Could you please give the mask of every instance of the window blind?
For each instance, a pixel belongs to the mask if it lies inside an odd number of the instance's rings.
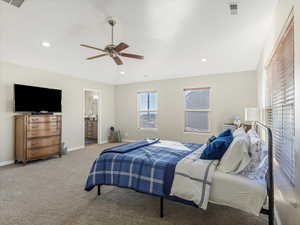
[[[141,92],[137,94],[138,98],[138,124],[139,128],[157,128],[157,120],[158,100],[158,96],[157,92]]]
[[[265,123],[268,127],[272,127],[272,122],[273,124],[272,119],[272,108],[266,108],[265,111]]]
[[[210,129],[210,122],[209,118],[210,108],[210,88],[193,88],[189,89],[184,89],[185,107],[185,124],[184,131],[187,132],[208,132]]]
[[[295,182],[295,108],[295,93],[294,70],[294,24],[292,20],[280,42],[271,60],[268,71],[272,80],[272,119],[267,122],[272,123],[273,134],[274,138],[274,146],[275,158],[278,162],[281,168],[293,185]]]

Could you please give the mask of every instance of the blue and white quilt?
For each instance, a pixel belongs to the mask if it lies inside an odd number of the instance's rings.
[[[201,144],[183,143],[168,141],[163,141],[157,139],[153,140],[145,140],[108,149],[101,153],[94,162],[90,171],[85,188],[86,191],[91,191],[96,185],[111,185],[133,189],[137,191],[163,197],[168,197],[171,190],[175,172],[175,169],[178,162],[202,146]]]

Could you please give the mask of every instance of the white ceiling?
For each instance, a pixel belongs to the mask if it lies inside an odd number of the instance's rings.
[[[228,0],[87,0],[26,0],[21,8],[16,8],[0,0],[0,60],[71,75],[112,84],[129,83],[133,82],[229,72],[236,72],[256,69],[260,54],[266,35],[276,0],[239,0],[240,7],[238,16],[231,16],[229,12]],[[124,65],[118,67],[110,57],[86,61],[86,57],[93,56],[100,52],[78,46],[83,43],[103,48],[110,40],[110,29],[104,19],[109,16],[113,16],[118,19],[115,36],[117,42],[123,41],[131,46],[125,52],[141,54],[145,56],[145,60],[136,60],[123,57]],[[42,41],[48,41],[53,46],[46,48],[41,46]],[[201,58],[208,58],[206,63],[201,62]],[[119,71],[125,71],[125,75],[121,75]]]

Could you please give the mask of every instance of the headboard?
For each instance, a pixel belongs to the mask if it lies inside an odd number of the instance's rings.
[[[269,218],[269,225],[274,225],[274,186],[273,165],[273,137],[271,128],[260,122],[255,122],[255,126],[257,131],[260,135],[263,140],[266,140],[268,147],[268,170],[266,175],[266,179],[268,196],[268,204],[269,210],[263,209],[262,208],[261,213],[266,214],[267,214]]]

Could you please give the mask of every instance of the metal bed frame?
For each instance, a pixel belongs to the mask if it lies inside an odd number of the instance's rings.
[[[267,190],[268,196],[268,209],[266,209],[262,208],[260,212],[262,214],[268,215],[268,225],[274,225],[274,187],[273,166],[273,141],[272,130],[267,126],[260,122],[255,122],[256,127],[260,127],[264,129],[266,129],[268,138],[268,169],[266,177]],[[164,216],[164,197],[160,197],[160,217],[163,218]],[[97,185],[98,187],[98,191],[97,193],[99,197],[101,194],[101,185]]]
[[[257,127],[261,127],[267,131],[268,143],[268,169],[266,177],[267,188],[268,198],[268,209],[261,209],[261,213],[267,215],[268,215],[268,224],[270,225],[274,225],[274,185],[273,166],[273,137],[271,128],[262,123],[257,121],[256,123],[255,123]]]

